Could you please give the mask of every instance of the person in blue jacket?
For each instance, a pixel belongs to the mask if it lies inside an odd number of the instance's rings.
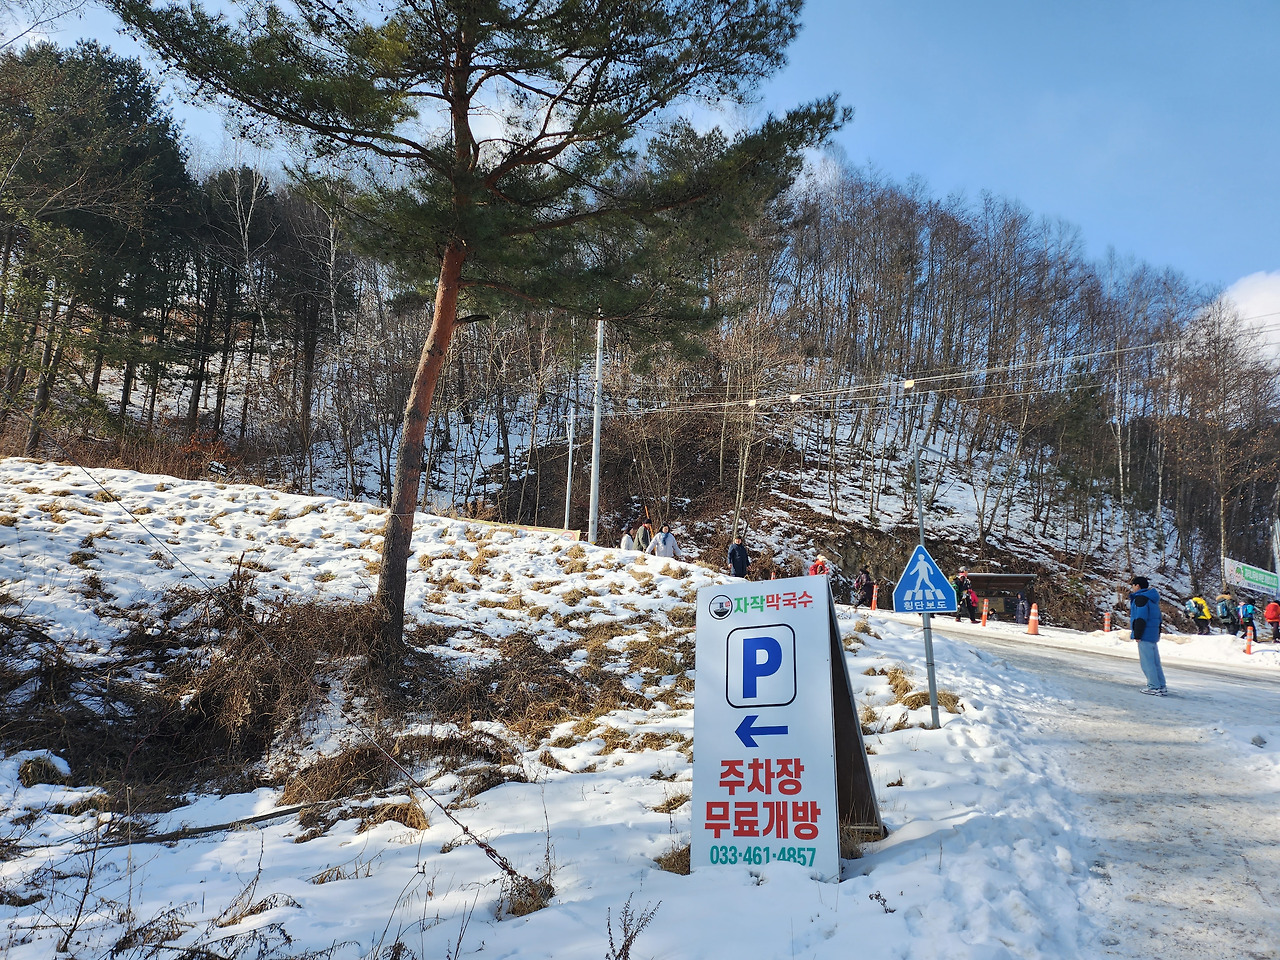
[[[1162,669],[1158,648],[1161,620],[1159,592],[1150,588],[1148,578],[1141,576],[1133,576],[1131,584],[1130,599],[1130,620],[1133,640],[1138,644],[1140,664],[1147,681],[1147,686],[1142,692],[1149,695],[1165,696],[1167,692],[1165,677]]]

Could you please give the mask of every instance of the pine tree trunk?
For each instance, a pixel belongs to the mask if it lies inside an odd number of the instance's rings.
[[[378,656],[384,668],[398,663],[404,652],[403,629],[407,568],[423,463],[424,437],[435,388],[444,364],[455,325],[462,267],[466,254],[464,247],[454,240],[445,250],[436,297],[432,325],[422,352],[406,407],[397,459],[391,505],[385,528],[378,592],[375,599],[381,618]]]

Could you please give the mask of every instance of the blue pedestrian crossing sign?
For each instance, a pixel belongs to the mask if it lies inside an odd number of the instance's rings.
[[[893,592],[894,610],[898,612],[921,613],[954,612],[958,609],[956,592],[936,563],[923,546],[917,546]]]

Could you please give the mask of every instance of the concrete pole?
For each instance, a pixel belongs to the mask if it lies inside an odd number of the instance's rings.
[[[599,486],[602,412],[603,348],[604,340],[604,332],[602,311],[598,308],[597,327],[597,344],[592,455],[591,489],[590,493],[588,543],[596,544],[598,536]]]
[[[569,412],[568,433],[568,465],[567,469],[564,526],[565,530],[569,530],[573,472],[575,409],[571,407]]]

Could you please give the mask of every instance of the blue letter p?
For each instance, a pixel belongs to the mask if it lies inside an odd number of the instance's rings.
[[[778,640],[765,636],[747,637],[743,639],[743,666],[742,670],[743,694],[744,699],[755,699],[758,695],[758,680],[762,677],[770,676],[777,672],[782,664],[782,647]],[[763,651],[764,655],[763,661],[759,656]]]

